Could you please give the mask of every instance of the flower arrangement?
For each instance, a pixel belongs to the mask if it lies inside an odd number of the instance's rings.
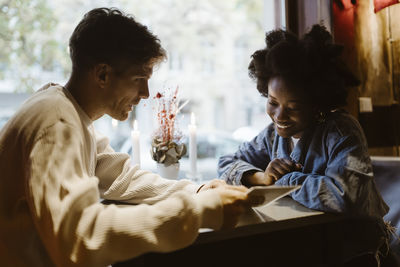
[[[182,156],[186,155],[186,147],[182,140],[182,133],[179,129],[176,122],[177,115],[179,112],[188,102],[187,100],[183,105],[179,106],[179,100],[177,96],[178,92],[178,86],[173,92],[169,87],[161,93],[159,91],[154,98],[157,102],[157,115],[158,127],[152,136],[151,153],[153,160],[166,166],[176,163],[178,163]]]

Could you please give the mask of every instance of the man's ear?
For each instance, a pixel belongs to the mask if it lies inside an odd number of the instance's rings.
[[[96,82],[100,87],[104,88],[105,86],[109,81],[110,76],[111,68],[108,64],[100,63],[101,64],[96,64],[94,67],[94,73],[93,71],[94,78]]]

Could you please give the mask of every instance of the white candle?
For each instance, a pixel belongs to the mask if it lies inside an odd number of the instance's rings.
[[[196,126],[195,117],[194,113],[191,113],[191,121],[188,127],[189,133],[189,155],[190,167],[191,175],[196,178],[197,172],[197,135],[196,131],[197,131]]]
[[[140,168],[140,133],[138,129],[138,125],[136,120],[134,120],[133,130],[131,132],[132,144],[132,148],[133,164],[138,165],[139,165]]]
[[[111,122],[113,130],[116,130],[118,127],[118,120],[114,119],[112,119]]]

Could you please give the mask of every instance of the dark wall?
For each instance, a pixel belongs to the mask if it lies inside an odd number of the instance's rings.
[[[367,138],[369,147],[398,147],[400,144],[400,105],[394,105],[390,106],[373,106],[373,113],[359,113],[359,121],[364,130],[365,134]]]

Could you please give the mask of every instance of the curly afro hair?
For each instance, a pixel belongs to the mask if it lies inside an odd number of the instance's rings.
[[[359,85],[359,81],[349,70],[340,58],[343,47],[333,43],[332,36],[323,25],[314,25],[311,30],[300,39],[289,31],[279,30],[272,31],[266,34],[266,48],[257,51],[252,55],[252,59],[249,65],[249,76],[257,82],[257,89],[264,96],[268,97],[268,83],[271,78],[276,77],[281,77],[294,88],[300,90],[309,97],[310,103],[313,103],[318,111],[325,113],[345,105],[349,87]]]

